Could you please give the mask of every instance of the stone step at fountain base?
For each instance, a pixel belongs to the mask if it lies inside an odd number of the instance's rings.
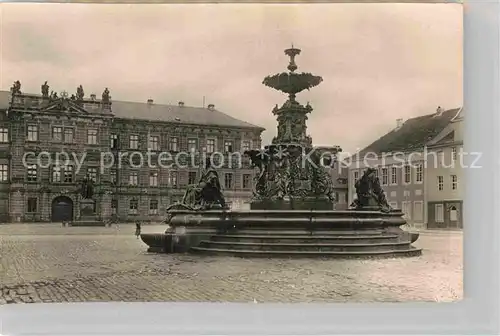
[[[322,236],[320,235],[329,236],[333,235],[338,236],[345,236],[349,237],[354,236],[364,236],[369,235],[371,236],[384,234],[385,231],[381,230],[326,230],[316,229],[312,231],[307,230],[303,229],[295,228],[282,229],[278,227],[279,228],[258,228],[246,229],[228,230],[228,232],[235,232],[239,235],[258,235],[267,236],[272,235],[287,236],[291,236],[293,237],[298,235],[309,236]]]
[[[398,251],[401,250],[409,249],[409,242],[387,243],[367,243],[355,244],[351,243],[343,244],[319,243],[304,243],[300,242],[292,243],[260,243],[238,242],[205,241],[204,241],[201,241],[200,247],[219,249],[234,250],[261,251],[280,251],[284,252],[293,251],[317,251],[321,252],[325,251],[338,252],[362,252],[367,251],[390,250]]]
[[[342,245],[349,244],[356,244],[397,243],[401,241],[398,235],[389,235],[391,234],[379,235],[275,235],[252,235],[254,234],[246,235],[239,234],[237,235],[217,235],[212,237],[210,243],[215,244],[219,243],[224,244],[238,243],[261,244],[311,244],[315,245],[320,244],[338,244]]]
[[[93,220],[84,220],[80,221],[75,221],[70,223],[69,225],[73,227],[102,227],[106,226],[105,222],[101,221]]]
[[[417,256],[421,254],[421,249],[417,249],[411,246],[413,239],[393,233],[387,233],[382,230],[322,231],[309,232],[292,228],[278,231],[258,229],[234,230],[228,233],[214,235],[208,240],[201,241],[199,245],[191,248],[192,252],[210,255],[221,255],[245,257],[314,257],[353,258],[382,257],[388,258],[406,256]]]
[[[420,256],[421,254],[421,250],[413,247],[403,250],[390,250],[368,251],[352,251],[348,252],[342,251],[269,251],[242,250],[221,249],[198,247],[194,247],[190,250],[195,253],[201,253],[204,255],[209,255],[226,256],[252,258],[290,258],[294,257],[309,258],[317,258],[319,257],[344,259],[349,258],[394,258]]]

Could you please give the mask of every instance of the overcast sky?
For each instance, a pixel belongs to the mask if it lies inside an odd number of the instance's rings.
[[[176,103],[183,100],[187,105],[201,106],[206,95],[206,104],[213,103],[217,109],[249,122],[265,127],[264,142],[270,141],[276,131],[276,121],[271,111],[275,104],[282,104],[287,96],[261,84],[263,77],[285,70],[289,60],[282,51],[293,44],[303,50],[297,58],[298,70],[321,75],[324,80],[320,86],[298,95],[297,99],[305,104],[308,100],[315,109],[309,117],[308,128],[315,144],[338,145],[351,152],[368,144],[394,127],[397,119],[432,113],[438,105],[448,109],[462,105],[462,7],[458,5],[432,4],[203,5],[101,5],[59,4],[0,4],[0,86],[7,91],[15,80],[21,80],[23,92],[39,93],[41,84],[47,79],[52,90],[74,92],[81,83],[87,94],[96,93],[99,98],[105,86],[109,87],[114,100],[145,101],[150,98],[159,103]]]

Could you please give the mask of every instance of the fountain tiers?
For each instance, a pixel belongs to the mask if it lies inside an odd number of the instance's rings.
[[[249,211],[228,211],[222,198],[217,205],[207,191],[210,187],[222,196],[214,180],[218,180],[217,172],[212,169],[205,176],[217,177],[211,181],[203,176],[198,186],[188,189],[185,199],[198,200],[190,204],[176,204],[168,210],[170,228],[163,234],[142,234],[141,238],[149,247],[149,252],[180,253],[186,252],[251,257],[291,256],[310,257],[388,257],[421,255],[421,250],[410,245],[418,239],[418,235],[404,231],[399,227],[406,223],[400,210],[390,209],[377,177],[368,170],[356,184],[358,199],[351,211],[334,211],[333,184],[330,176],[320,164],[325,154],[312,148],[312,140],[306,133],[307,114],[313,110],[310,105],[303,106],[295,100],[296,94],[321,83],[323,78],[307,73],[296,73],[295,58],[301,51],[293,47],[284,51],[290,57],[289,72],[266,77],[263,84],[288,94],[288,100],[280,107],[276,106],[272,113],[277,115],[278,131],[271,144],[263,149],[247,151],[253,165],[258,171],[254,182],[254,197]],[[340,149],[328,154],[335,156]],[[214,210],[215,205],[220,209]]]

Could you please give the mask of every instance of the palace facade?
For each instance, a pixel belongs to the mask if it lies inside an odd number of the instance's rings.
[[[11,92],[0,91],[0,222],[74,221],[80,219],[80,181],[89,175],[95,183],[94,194],[96,217],[103,221],[113,218],[123,221],[139,220],[150,221],[163,221],[167,206],[181,199],[188,184],[198,183],[203,157],[217,152],[223,166],[219,169],[222,187],[227,200],[233,208],[243,207],[252,195],[253,172],[247,159],[237,154],[253,148],[260,148],[262,128],[234,118],[217,110],[213,104],[206,107],[189,107],[180,102],[176,105],[157,104],[151,99],[145,103],[137,102],[111,101],[107,88],[99,99],[95,95],[85,98],[81,87],[70,98],[66,93],[49,95],[47,85],[42,86],[42,95],[21,93],[20,83],[16,82]]]

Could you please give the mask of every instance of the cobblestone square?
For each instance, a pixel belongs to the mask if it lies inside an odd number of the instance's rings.
[[[0,304],[42,302],[135,301],[291,302],[380,302],[433,301],[448,302],[462,299],[463,284],[462,277],[463,263],[462,232],[423,232],[415,245],[424,249],[421,257],[402,259],[361,260],[295,259],[245,259],[225,257],[207,257],[192,255],[146,254],[146,247],[141,240],[135,238],[133,225],[121,225],[110,228],[64,228],[56,224],[17,224],[0,226],[1,261],[0,266]],[[164,230],[163,226],[149,225],[143,227],[143,232],[160,232]]]

